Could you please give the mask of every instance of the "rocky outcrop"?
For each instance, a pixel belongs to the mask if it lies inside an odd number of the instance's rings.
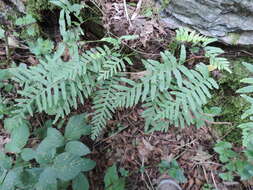
[[[169,4],[165,9],[163,13],[163,19],[168,27],[172,28],[176,28],[182,26],[186,26],[196,30],[205,35],[215,37],[225,42],[230,44],[249,45],[253,45],[253,0],[170,0]]]

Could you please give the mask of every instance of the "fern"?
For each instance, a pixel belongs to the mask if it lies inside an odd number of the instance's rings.
[[[252,118],[253,112],[253,99],[249,94],[253,92],[253,79],[252,77],[250,78],[246,78],[241,80],[242,83],[250,84],[249,85],[238,90],[237,93],[242,93],[241,96],[247,101],[251,104],[250,108],[243,113],[241,117],[242,117],[242,119],[248,118],[252,121],[246,123],[240,124],[238,127],[242,129],[243,140],[243,144],[246,148],[247,147],[253,142],[253,116]],[[253,73],[253,65],[248,63],[243,63],[243,64],[249,71]]]
[[[211,38],[201,35],[197,33],[193,29],[192,31],[186,28],[178,28],[180,29],[176,30],[176,40],[180,42],[184,42],[191,43],[194,45],[202,45],[204,47],[213,42],[218,41],[214,38]]]
[[[78,102],[84,103],[84,98],[88,98],[93,91],[96,83],[93,73],[101,73],[108,63],[114,63],[117,70],[120,65],[124,67],[119,54],[115,54],[106,47],[93,49],[82,54],[80,61],[73,59],[65,63],[61,58],[61,56],[65,48],[63,45],[53,56],[47,56],[45,60],[40,59],[40,64],[26,68],[20,67],[13,72],[14,80],[20,84],[22,88],[18,93],[23,97],[17,100],[18,104],[15,113],[23,117],[24,117],[27,112],[31,115],[33,115],[34,111],[44,112],[55,110],[52,112],[56,113],[56,120],[59,118],[69,114],[72,107],[77,108]],[[113,69],[113,73],[118,72]]]
[[[117,89],[114,88],[116,84],[119,84],[117,79],[119,78],[115,77],[108,80],[101,82],[104,84],[99,85],[100,87],[96,92],[94,96],[93,103],[94,104],[93,109],[95,110],[93,114],[93,118],[91,123],[93,124],[92,133],[92,138],[96,138],[101,131],[106,125],[107,121],[112,118],[112,113],[114,113],[116,107],[114,103],[116,101],[115,98],[117,93]]]
[[[92,122],[95,126],[93,132],[93,138],[97,137],[102,128],[104,128],[106,124],[106,119],[112,118],[112,115],[118,107],[128,108],[133,106],[140,102],[146,102],[143,106],[145,109],[142,116],[146,119],[146,128],[147,130],[152,123],[157,123],[165,121],[170,125],[182,126],[193,124],[195,119],[201,119],[202,110],[201,106],[207,103],[207,99],[211,97],[209,89],[218,88],[217,84],[213,79],[208,76],[208,71],[205,65],[200,65],[194,70],[190,70],[183,65],[186,58],[186,52],[183,44],[181,48],[180,58],[178,59],[169,52],[167,51],[161,53],[162,62],[151,60],[143,60],[143,63],[146,69],[145,74],[142,78],[136,81],[124,77],[120,77],[112,83],[112,82],[102,84],[102,88],[98,92],[98,97],[95,96],[94,109],[100,108],[95,112]],[[158,130],[166,130],[164,127]]]
[[[197,46],[200,45],[203,49],[205,52],[205,57],[209,59],[209,70],[211,71],[216,69],[221,70],[225,70],[231,73],[231,71],[229,67],[229,62],[226,58],[222,57],[218,57],[225,52],[220,48],[207,45],[218,40],[214,39],[216,38],[210,38],[199,34],[194,31],[190,31],[189,29],[185,28],[179,28],[176,32],[176,40],[181,43],[185,43],[185,42],[193,44],[193,46]]]

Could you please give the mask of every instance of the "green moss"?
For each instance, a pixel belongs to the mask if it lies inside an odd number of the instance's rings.
[[[218,125],[214,127],[218,133],[221,137],[226,135],[225,140],[231,142],[241,144],[241,130],[235,127],[241,123],[246,121],[241,119],[242,114],[249,106],[249,104],[235,92],[243,85],[240,82],[240,80],[249,76],[249,72],[243,67],[242,62],[248,62],[253,63],[253,60],[247,57],[245,57],[235,60],[237,61],[231,61],[232,70],[232,74],[224,73],[222,77],[219,80],[220,89],[214,93],[212,98],[208,105],[211,106],[218,106],[222,108],[222,112],[220,116],[215,121],[224,121],[231,122],[233,126],[227,125]]]
[[[41,18],[41,15],[42,11],[48,10],[52,9],[52,4],[48,2],[50,1],[48,0],[27,0],[26,5],[27,10],[29,14],[33,15],[32,16],[38,20],[42,19]]]

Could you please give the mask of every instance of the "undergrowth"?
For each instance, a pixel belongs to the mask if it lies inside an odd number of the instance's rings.
[[[211,45],[216,39],[207,37],[184,28],[177,29],[173,48],[160,52],[160,59],[156,60],[146,59],[141,60],[143,70],[133,72],[131,68],[134,63],[132,57],[124,53],[122,41],[138,40],[138,36],[124,36],[117,38],[108,36],[96,41],[97,46],[83,51],[81,44],[86,44],[82,40],[84,33],[81,26],[85,21],[80,13],[86,5],[72,2],[55,0],[47,1],[41,6],[39,1],[30,0],[32,6],[43,9],[43,6],[54,6],[60,8],[59,23],[59,28],[62,40],[56,45],[48,39],[36,38],[41,34],[36,30],[38,18],[34,18],[36,11],[16,20],[16,25],[23,28],[27,35],[21,35],[20,38],[25,38],[30,51],[40,63],[32,65],[21,64],[5,69],[9,77],[0,76],[1,81],[11,81],[16,91],[11,101],[0,94],[0,119],[4,119],[4,130],[10,137],[10,141],[5,144],[4,150],[0,155],[0,188],[6,190],[22,189],[33,190],[46,190],[66,189],[71,185],[74,190],[88,189],[89,184],[85,173],[95,167],[95,162],[83,157],[90,153],[89,148],[79,140],[84,135],[90,135],[94,141],[106,130],[107,122],[113,118],[118,109],[132,108],[136,106],[142,106],[143,111],[141,115],[145,121],[145,132],[161,131],[166,133],[170,126],[185,127],[193,125],[201,127],[208,123],[213,121],[214,114],[207,113],[204,107],[212,97],[212,92],[218,89],[219,85],[223,88],[219,91],[225,95],[227,83],[237,84],[233,76],[229,61],[221,55],[225,52],[220,48]],[[221,155],[220,160],[226,164],[225,168],[228,172],[220,176],[225,180],[232,180],[232,176],[235,172],[244,179],[252,177],[252,166],[250,162],[252,158],[252,133],[251,122],[238,125],[242,131],[243,145],[246,149],[241,157],[247,159],[236,159],[237,154],[232,149],[232,144],[225,142],[221,142],[215,146],[215,151]],[[30,119],[39,114],[49,115],[53,120],[49,127],[43,127],[45,136],[41,137],[34,133],[34,127],[30,123]],[[107,189],[113,189],[110,185],[112,184],[124,189],[125,179],[118,176],[116,166],[109,168],[104,180]],[[87,100],[92,100],[92,112],[69,117],[66,127],[61,126],[72,112]],[[220,81],[218,84],[211,74],[213,70],[228,73],[232,80]],[[201,61],[195,61],[194,66],[189,66],[189,53],[194,51],[203,53]],[[185,181],[184,176],[177,163],[173,162],[171,167],[175,169],[174,172],[180,172],[181,180]],[[253,92],[252,86],[241,88],[238,92],[243,93]],[[237,111],[245,111],[243,119],[252,114],[253,107],[246,111],[242,109]],[[252,84],[252,78],[242,79],[242,82]],[[242,95],[248,102],[253,103],[251,96]],[[252,73],[252,65],[243,63]],[[34,137],[37,141],[36,146],[30,142]],[[233,91],[237,90],[239,86],[230,86]],[[234,101],[236,107],[242,108],[242,105]],[[159,165],[167,170],[169,166]]]

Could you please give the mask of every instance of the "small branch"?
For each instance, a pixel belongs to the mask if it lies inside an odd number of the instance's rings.
[[[189,62],[189,61],[197,59],[202,59],[207,57],[204,56],[196,56],[192,57],[186,60],[185,62]]]
[[[134,20],[138,15],[140,11],[142,3],[142,0],[139,0],[137,4],[136,9],[131,18],[131,20]]]
[[[124,4],[124,8],[127,20],[129,22],[130,28],[132,26],[131,21],[129,17],[129,14],[128,13],[126,0],[123,0]]]
[[[217,190],[218,188],[217,184],[214,178],[213,172],[211,170],[211,174],[214,185]]]
[[[4,32],[5,42],[5,48],[6,52],[7,64],[11,63],[10,62],[10,49],[8,39],[7,31]]]
[[[205,122],[211,124],[224,125],[232,125],[232,123],[230,122],[217,122],[206,120],[204,120]]]

